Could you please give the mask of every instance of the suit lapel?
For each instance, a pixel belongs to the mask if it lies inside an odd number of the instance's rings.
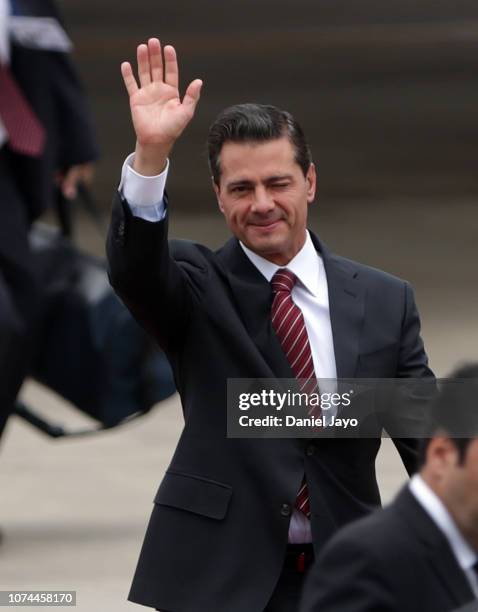
[[[446,587],[454,601],[459,605],[464,604],[475,598],[464,572],[458,565],[456,560],[450,553],[450,549],[447,542],[442,542],[434,547],[429,552],[429,561],[435,572],[439,578],[441,583]]]
[[[229,283],[236,307],[251,338],[258,348],[271,371],[270,376],[278,378],[295,378],[271,324],[271,315],[272,293],[270,284],[246,256],[237,239],[231,238],[217,254]]]
[[[237,239],[231,238],[217,254],[230,284],[236,306],[249,333],[272,371],[272,376],[279,378],[295,378],[272,327],[270,314],[272,299],[272,294],[270,284],[250,261],[240,246]],[[355,375],[359,346],[359,336],[364,313],[364,289],[357,280],[357,271],[351,262],[330,253],[323,243],[311,231],[311,237],[315,247],[323,258],[328,287],[330,314],[338,378],[351,378]]]
[[[445,536],[428,515],[406,486],[401,492],[394,503],[397,509],[406,520],[418,541],[422,542],[426,549],[426,553],[430,564],[441,583],[448,591],[455,605],[462,605],[472,600],[474,596],[465,574],[459,565]]]
[[[358,273],[353,263],[343,258],[333,255],[317,237],[311,231],[311,236],[315,247],[322,255],[327,279],[330,315],[337,372],[337,378],[352,378],[355,374],[359,349],[359,338],[364,314],[365,290],[357,279]]]

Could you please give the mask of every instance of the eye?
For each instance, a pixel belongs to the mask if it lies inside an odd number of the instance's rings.
[[[240,186],[236,186],[231,189],[231,192],[237,194],[244,193],[249,190],[249,187],[244,185],[238,185]]]
[[[274,188],[279,188],[277,189],[285,188],[289,186],[289,182],[276,182],[278,183],[273,183],[272,186]]]

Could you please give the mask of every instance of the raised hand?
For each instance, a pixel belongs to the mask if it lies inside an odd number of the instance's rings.
[[[196,79],[190,83],[181,102],[178,86],[178,65],[175,49],[170,45],[164,47],[164,62],[160,41],[156,38],[152,38],[145,44],[140,44],[137,48],[139,87],[129,62],[122,62],[121,71],[125,85],[129,95],[131,114],[137,140],[136,153],[134,165],[135,169],[142,174],[157,174],[163,169],[172,147],[192,118],[200,95],[202,80]]]

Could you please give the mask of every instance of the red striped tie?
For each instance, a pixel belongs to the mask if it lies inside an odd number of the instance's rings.
[[[9,147],[15,152],[31,156],[37,156],[42,153],[45,142],[45,130],[37,118],[11,74],[8,67],[0,63],[0,117],[8,134],[9,140]]]
[[[317,390],[313,361],[308,337],[302,312],[292,299],[291,292],[297,280],[296,276],[287,269],[279,269],[272,278],[271,282],[273,294],[273,299],[271,312],[272,318],[272,324],[295,377],[301,381],[301,391],[311,393]],[[297,495],[295,506],[308,517],[310,517],[310,509],[308,489],[305,479]]]

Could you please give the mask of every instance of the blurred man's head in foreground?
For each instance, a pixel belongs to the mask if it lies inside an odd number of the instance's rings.
[[[432,427],[430,438],[423,443],[421,475],[446,506],[464,536],[474,548],[478,551],[478,364],[469,364],[456,370],[442,384],[439,392],[433,403],[431,413]]]

